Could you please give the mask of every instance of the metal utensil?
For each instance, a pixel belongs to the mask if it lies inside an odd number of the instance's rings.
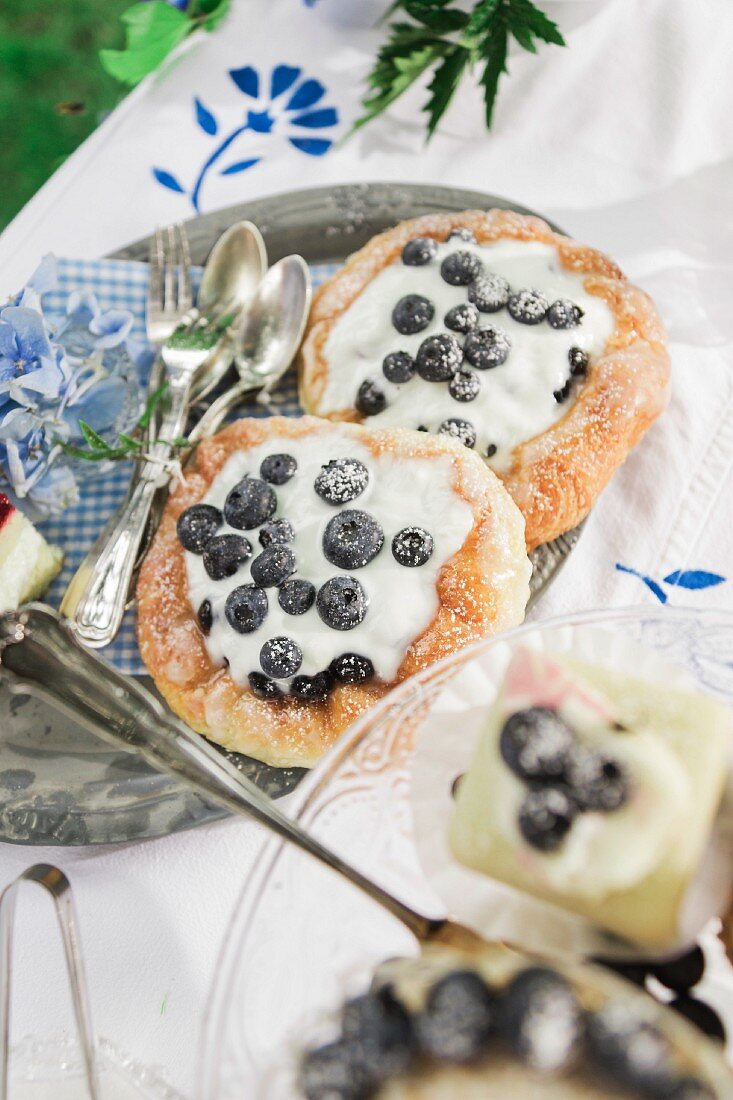
[[[291,255],[274,264],[264,277],[243,317],[242,326],[237,334],[235,360],[239,380],[212,403],[194,427],[189,437],[192,443],[213,434],[247,393],[260,390],[259,400],[266,399],[291,364],[298,350],[309,313],[312,293],[310,270],[301,256]]]
[[[72,630],[55,611],[37,603],[0,616],[0,672],[7,676],[12,693],[32,692],[75,717],[101,738],[138,751],[150,764],[181,779],[201,795],[238,814],[250,817],[337,872],[400,920],[422,943],[439,942],[474,946],[483,942],[476,934],[450,919],[435,920],[415,911],[308,834],[281,811],[204,739],[164,711],[162,705],[140,684],[124,676],[80,644]]]
[[[186,420],[192,381],[196,373],[234,320],[230,303],[210,311],[191,310],[163,347],[161,353],[166,366],[168,398],[159,426],[161,438],[152,448],[131,495],[107,531],[107,541],[100,540],[72,579],[62,602],[62,609],[85,644],[97,648],[109,644],[117,634],[123,618],[140,545],[144,537],[152,503],[173,451],[174,441],[181,436]]]
[[[99,1100],[100,1089],[94,1033],[92,1023],[89,997],[78,936],[78,922],[70,882],[63,872],[50,864],[38,864],[29,868],[0,893],[0,1100],[7,1100],[9,1085],[9,1061],[10,1015],[13,970],[12,951],[17,896],[23,883],[28,882],[36,883],[46,890],[52,899],[64,949],[74,1012],[81,1045],[88,1089],[92,1100]]]

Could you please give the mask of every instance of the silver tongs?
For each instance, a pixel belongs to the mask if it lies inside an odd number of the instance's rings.
[[[9,1100],[9,1059],[13,972],[12,954],[17,896],[22,885],[27,882],[38,884],[50,895],[61,934],[71,991],[73,1007],[80,1041],[88,1090],[92,1100],[101,1100],[95,1035],[92,1023],[89,997],[78,934],[78,921],[70,882],[61,870],[49,864],[37,864],[26,870],[0,894],[0,1100]]]

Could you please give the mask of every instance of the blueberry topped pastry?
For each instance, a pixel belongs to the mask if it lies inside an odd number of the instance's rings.
[[[620,937],[655,950],[672,950],[685,934],[682,918],[708,843],[725,782],[733,728],[728,710],[715,699],[668,684],[634,679],[617,672],[520,648],[511,659],[499,696],[487,716],[474,759],[458,785],[450,835],[452,853],[464,865],[580,915]]]
[[[171,708],[194,728],[229,748],[277,765],[311,765],[346,726],[397,682],[468,643],[521,622],[528,595],[529,571],[521,515],[501,483],[474,453],[433,435],[274,417],[239,421],[198,447],[195,464],[170,498],[160,528],[141,573],[138,592],[138,630],[142,656]],[[430,248],[410,254],[415,267],[430,260]]]
[[[335,1038],[308,1047],[298,1058],[296,1094],[308,1100],[495,1100],[690,1100],[721,1100],[730,1095],[730,1075],[718,1050],[642,993],[590,966],[567,972],[499,946],[487,945],[482,951],[472,952],[443,947],[428,947],[418,959],[395,959],[380,966],[368,991],[345,1002],[336,1021]]]
[[[583,518],[611,475],[667,404],[669,365],[661,323],[648,296],[628,282],[611,259],[554,231],[540,219],[501,209],[426,216],[401,224],[372,239],[317,291],[301,358],[301,402],[308,412],[338,420],[359,420],[380,426],[397,426],[450,435],[458,444],[477,451],[503,480],[525,516],[529,550],[572,528]]]

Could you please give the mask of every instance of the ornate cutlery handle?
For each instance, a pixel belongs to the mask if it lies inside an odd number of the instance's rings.
[[[162,705],[134,679],[125,677],[80,643],[68,625],[50,608],[37,604],[0,616],[0,671],[9,672],[8,683],[12,692],[31,692],[75,717],[102,739],[140,752],[154,768],[173,774],[202,796],[236,814],[248,816],[341,874],[400,920],[421,939],[430,932],[433,922],[403,904],[307,833],[293,821],[209,743],[163,709]]]
[[[170,441],[156,444],[152,450],[153,461],[145,464],[137,481],[110,523],[106,526],[70,584],[62,602],[62,610],[86,645],[95,648],[102,648],[111,642],[118,633],[126,607],[132,578],[161,474],[161,464],[168,460],[172,452],[171,441],[180,435],[185,424],[191,380],[189,375],[177,381],[174,376],[169,379],[170,406],[162,418],[160,430],[162,439]]]

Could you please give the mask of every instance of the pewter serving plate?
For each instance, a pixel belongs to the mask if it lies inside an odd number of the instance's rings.
[[[170,834],[217,818],[223,813],[166,776],[155,772],[134,754],[112,750],[38,699],[23,696],[11,698],[0,681],[0,841],[49,845],[78,845],[121,842]],[[423,185],[373,183],[296,191],[234,206],[186,222],[193,262],[201,265],[221,233],[233,223],[246,218],[256,223],[264,235],[271,263],[293,252],[301,254],[316,269],[340,263],[376,233],[404,219],[431,212],[496,207],[532,212],[498,197],[480,192]],[[531,603],[548,587],[578,540],[579,528],[534,552]],[[304,773],[299,769],[276,769],[244,757],[228,754],[238,767],[270,795],[278,797],[292,790]],[[114,258],[147,261],[149,241],[147,237],[116,253]],[[282,387],[294,398],[294,379],[291,374]]]

